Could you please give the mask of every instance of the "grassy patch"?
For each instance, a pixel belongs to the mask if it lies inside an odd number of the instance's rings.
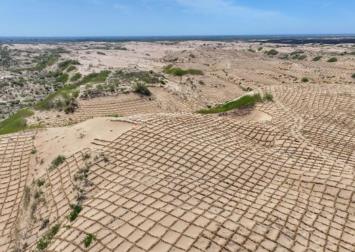
[[[43,235],[41,239],[37,242],[37,249],[41,251],[45,250],[47,248],[51,241],[58,232],[60,228],[60,225],[58,224],[56,224],[47,232]]]
[[[92,73],[84,77],[79,83],[80,84],[92,83],[96,83],[105,82],[107,78],[111,72],[112,71],[104,70],[98,73]]]
[[[134,92],[137,93],[138,93],[145,96],[151,96],[151,92],[148,88],[144,83],[137,83],[134,87]]]
[[[82,209],[82,207],[78,204],[74,205],[71,205],[72,210],[68,216],[68,218],[70,221],[71,222],[75,220],[78,216]]]
[[[263,96],[263,98],[260,94],[248,95],[244,96],[238,99],[233,101],[229,101],[223,104],[218,105],[212,108],[204,109],[198,111],[198,113],[205,114],[223,113],[231,110],[244,108],[251,107],[255,106],[256,103],[261,102],[269,101],[273,101],[273,95],[268,93]]]
[[[27,126],[26,118],[31,116],[35,113],[29,109],[21,109],[11,116],[0,123],[0,135],[2,134],[6,134],[13,133],[24,130],[28,127]]]
[[[65,73],[59,73],[56,78],[56,82],[65,83],[68,81],[69,77],[69,75]]]
[[[51,163],[50,170],[53,170],[63,163],[64,163],[64,162],[66,159],[66,157],[62,155],[60,155],[56,157]]]
[[[332,62],[336,62],[339,60],[335,57],[333,57],[327,60],[329,61],[326,62],[334,63]]]
[[[190,74],[191,75],[203,75],[203,72],[201,70],[195,69],[183,69],[178,67],[174,67],[171,65],[169,65],[164,68],[164,73],[171,75],[178,76],[182,76]]]
[[[78,93],[76,85],[66,85],[64,87],[49,95],[40,101],[35,105],[35,109],[42,110],[48,110],[56,108],[56,109],[60,110],[64,109],[68,106],[69,106],[72,100],[76,98]]]
[[[77,70],[77,68],[73,65],[69,66],[66,70],[67,72],[71,72]]]
[[[92,234],[88,233],[88,235],[87,233],[83,241],[85,247],[87,248],[91,245],[92,241],[93,241],[97,238]]]
[[[322,56],[317,56],[313,58],[312,61],[318,61],[323,58],[322,57]]]

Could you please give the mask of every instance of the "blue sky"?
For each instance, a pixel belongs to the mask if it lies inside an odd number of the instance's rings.
[[[0,36],[132,36],[139,35],[143,36],[156,35],[226,35],[259,34],[334,34],[355,33],[355,0],[0,0]]]

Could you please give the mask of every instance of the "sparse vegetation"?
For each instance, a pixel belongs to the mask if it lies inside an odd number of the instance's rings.
[[[323,58],[322,57],[322,56],[317,56],[313,58],[312,61],[318,61]]]
[[[60,57],[60,55],[56,53],[47,52],[38,57],[37,58],[38,63],[36,65],[34,69],[34,70],[41,71],[48,67],[53,65],[57,62]]]
[[[107,78],[111,72],[112,71],[104,70],[98,73],[92,73],[86,76],[81,80],[79,84],[94,83],[96,83],[105,82]]]
[[[77,204],[75,205],[71,205],[72,210],[69,215],[68,218],[70,221],[71,222],[75,220],[78,216],[82,209],[81,205]]]
[[[27,186],[25,186],[24,191],[24,197],[23,195],[24,199],[23,204],[25,209],[27,208],[30,202],[31,196],[31,191],[29,187]]]
[[[310,82],[308,81],[310,80],[306,77],[304,77],[300,80],[304,83]]]
[[[26,118],[31,116],[35,113],[29,109],[21,109],[11,116],[0,123],[0,135],[2,134],[6,134],[13,133],[24,130],[27,128],[27,123]]]
[[[45,180],[43,179],[37,179],[36,183],[38,187],[40,187],[44,185],[45,184]]]
[[[85,248],[87,248],[91,245],[92,241],[93,241],[97,238],[92,234],[88,233],[88,235],[87,233],[83,241]]]
[[[66,159],[66,157],[62,155],[60,155],[56,157],[51,163],[50,170],[52,170],[56,168],[62,164]]]
[[[273,97],[271,93],[267,93],[262,97],[260,94],[248,95],[243,96],[236,100],[226,102],[226,103],[218,105],[214,107],[206,109],[199,110],[198,113],[204,114],[208,114],[221,113],[236,109],[240,109],[255,106],[257,102],[273,101]]]
[[[134,87],[134,92],[137,93],[138,93],[144,96],[151,96],[151,92],[148,88],[144,83],[137,83]]]
[[[59,232],[60,226],[61,225],[57,224],[52,227],[51,227],[49,231],[47,231],[37,243],[37,249],[41,251],[45,250],[47,248],[51,241],[58,232]]]
[[[69,59],[59,63],[58,66],[59,70],[62,71],[69,67],[69,66],[80,65],[80,62],[76,60]]]
[[[332,62],[336,62],[339,60],[335,57],[333,57],[327,60],[329,61],[326,62],[334,63]]]
[[[164,68],[164,73],[171,75],[178,76],[182,76],[190,74],[191,75],[203,75],[203,71],[202,70],[194,69],[183,69],[178,67],[174,67],[171,65],[169,65]]]
[[[352,73],[352,78],[355,79],[355,72],[353,75]]]

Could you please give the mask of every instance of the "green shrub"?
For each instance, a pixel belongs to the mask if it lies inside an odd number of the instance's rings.
[[[50,94],[35,105],[35,108],[39,110],[45,110],[56,109],[61,110],[65,108],[70,103],[77,93],[77,86],[75,85],[65,85],[64,87],[60,89],[55,92]]]
[[[263,101],[273,101],[273,95],[272,94],[267,92],[267,94],[266,92],[263,98]]]
[[[52,170],[56,168],[63,163],[64,163],[64,162],[66,159],[66,157],[62,155],[60,155],[56,157],[51,163],[50,171],[51,170]]]
[[[151,92],[148,88],[144,83],[137,83],[134,87],[134,92],[137,93],[138,93],[145,96],[151,96]]]
[[[71,222],[75,220],[78,216],[82,209],[82,207],[78,204],[74,205],[71,205],[72,210],[68,216],[68,218],[70,221]]]
[[[323,57],[321,56],[318,56],[314,57],[312,61],[318,61]]]
[[[275,49],[271,49],[271,50],[265,52],[266,54],[270,56],[274,56],[278,54],[279,52],[276,50]]]
[[[56,82],[65,83],[68,81],[69,77],[69,75],[65,73],[60,73],[56,78]]]
[[[35,113],[29,109],[21,109],[11,116],[3,121],[0,122],[0,135],[2,134],[6,134],[13,133],[24,130],[28,127],[27,126],[26,118],[31,116]]]
[[[71,82],[74,82],[79,80],[82,76],[80,73],[75,73],[70,79]]]
[[[203,72],[201,70],[195,69],[183,69],[178,67],[174,67],[171,65],[169,65],[165,67],[163,71],[164,71],[164,73],[176,76],[182,76],[190,74],[191,75],[203,75]]]
[[[335,57],[333,57],[327,60],[329,61],[326,62],[332,62],[330,63],[336,62],[339,60]]]
[[[355,80],[355,72],[353,75],[352,73],[352,78],[354,78]]]
[[[306,77],[304,77],[300,80],[304,83],[309,82],[309,79]]]
[[[83,241],[85,247],[87,248],[91,245],[92,241],[96,239],[96,237],[92,234],[86,234],[86,236]]]
[[[43,235],[41,239],[37,242],[37,249],[41,251],[45,250],[47,248],[51,241],[58,232],[60,228],[60,225],[58,224],[56,224],[47,232]]]

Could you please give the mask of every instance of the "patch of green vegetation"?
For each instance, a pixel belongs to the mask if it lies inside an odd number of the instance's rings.
[[[61,88],[55,92],[50,94],[35,105],[35,109],[42,110],[47,110],[54,109],[62,110],[64,109],[73,103],[78,94],[77,87],[76,85],[66,85],[62,88]]]
[[[304,77],[300,80],[304,83],[309,82],[309,79],[306,77]]]
[[[44,185],[45,184],[45,180],[43,179],[37,179],[36,183],[38,187],[40,187]]]
[[[202,70],[194,69],[183,69],[178,67],[174,67],[171,65],[169,65],[165,67],[163,71],[164,71],[164,73],[176,76],[182,76],[190,74],[191,75],[203,75],[203,71]]]
[[[231,110],[244,108],[251,107],[255,106],[257,102],[273,101],[273,98],[272,94],[267,93],[262,97],[260,94],[248,95],[243,96],[236,100],[226,102],[226,103],[218,105],[212,108],[204,109],[198,111],[198,113],[205,114],[223,113]]]
[[[87,235],[86,233],[86,236],[83,241],[85,248],[87,248],[91,245],[92,241],[96,240],[96,237],[92,234],[88,233]]]
[[[59,70],[63,71],[64,70],[71,65],[73,66],[74,65],[80,65],[80,62],[76,60],[68,59],[70,60],[66,60],[59,63],[58,66]]]
[[[105,82],[107,78],[111,72],[112,71],[104,70],[98,73],[92,73],[84,77],[80,82],[80,84],[92,83],[96,83]]]
[[[79,80],[82,76],[80,73],[75,73],[70,79],[71,82],[75,82]]]
[[[327,60],[329,61],[326,62],[334,63],[332,62],[336,62],[339,60],[335,57],[333,57]]]
[[[151,92],[148,88],[144,83],[137,83],[134,87],[134,92],[137,93],[138,93],[145,96],[151,96]]]
[[[265,55],[266,54],[270,56],[274,56],[278,54],[280,52],[276,51],[278,50],[272,49],[268,51],[265,51]]]
[[[68,216],[68,218],[70,221],[71,222],[75,220],[78,216],[82,209],[82,207],[78,204],[74,205],[71,205],[72,210]]]
[[[322,56],[317,56],[313,58],[312,61],[318,61],[323,58],[322,57]]]
[[[143,82],[151,84],[158,83],[162,83],[163,79],[163,76],[152,71],[129,71],[119,70],[113,74],[112,79],[118,79],[120,83],[129,82]]]
[[[353,75],[352,73],[352,78],[354,78],[355,80],[355,72]]]
[[[60,224],[57,224],[52,227],[51,227],[49,231],[45,233],[42,237],[37,243],[37,249],[41,251],[45,250],[47,248],[51,241],[58,232],[60,228]]]
[[[49,169],[49,170],[53,170],[62,164],[66,159],[66,157],[62,155],[57,156],[51,163],[51,165]]]
[[[3,121],[0,122],[0,135],[5,134],[13,133],[27,129],[27,125],[26,118],[31,116],[35,113],[29,109],[23,109],[19,110],[8,118]]]
[[[23,198],[24,196],[23,204],[25,208],[25,210],[28,206],[30,202],[31,194],[30,188],[27,186],[25,186],[24,190],[24,194]]]
[[[67,72],[71,72],[77,70],[77,68],[73,65],[69,66],[66,70]]]
[[[38,63],[36,65],[34,69],[34,70],[41,71],[48,67],[53,65],[57,62],[60,57],[61,56],[55,53],[45,53],[37,58]]]
[[[68,81],[69,77],[69,75],[65,73],[59,73],[56,78],[56,82],[65,83]]]

